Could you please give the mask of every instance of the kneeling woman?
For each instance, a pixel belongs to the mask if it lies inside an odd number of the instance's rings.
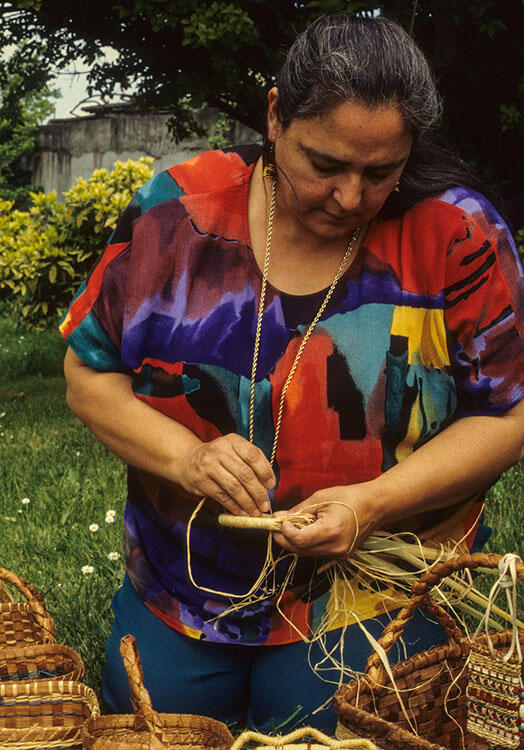
[[[70,307],[61,328],[69,344],[66,365],[69,405],[105,445],[130,466],[124,526],[127,577],[112,602],[116,621],[108,642],[105,698],[114,712],[130,711],[127,683],[118,652],[120,636],[131,632],[136,637],[154,706],[160,711],[200,713],[265,731],[304,723],[332,732],[336,720],[330,707],[312,713],[327,702],[342,674],[310,640],[333,606],[325,560],[342,559],[376,529],[411,530],[427,542],[476,544],[485,488],[521,456],[524,433],[524,368],[522,270],[506,227],[464,168],[430,143],[427,132],[439,115],[439,101],[426,61],[409,36],[391,20],[339,16],[320,19],[296,40],[268,98],[266,145],[204,153],[151,179],[131,201],[105,252]],[[344,665],[362,671],[370,647],[356,620],[377,637],[398,602],[352,584],[347,591],[348,612],[331,620],[325,650],[343,642]],[[259,576],[266,555],[266,535],[219,526],[218,513],[252,516],[289,509],[312,512],[315,521],[302,529],[287,521],[273,537],[277,597],[261,590],[247,603],[244,598]],[[404,636],[408,655],[440,640],[441,631],[421,614]],[[201,497],[205,503],[187,530]]]

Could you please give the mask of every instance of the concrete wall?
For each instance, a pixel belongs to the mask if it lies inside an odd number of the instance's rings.
[[[206,138],[192,138],[176,144],[170,135],[166,123],[171,115],[162,113],[148,114],[125,113],[102,109],[99,114],[71,119],[53,120],[41,127],[39,138],[40,153],[33,169],[32,184],[43,188],[46,193],[55,189],[59,197],[73,185],[78,177],[89,178],[94,170],[100,168],[111,169],[115,161],[135,160],[142,156],[153,156],[155,173],[181,162],[210,147]],[[235,144],[256,142],[261,135],[236,123],[232,140]],[[215,134],[216,115],[211,109],[196,113],[196,119],[203,125],[210,136]]]

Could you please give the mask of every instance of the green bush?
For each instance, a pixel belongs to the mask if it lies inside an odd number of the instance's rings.
[[[105,169],[96,170],[88,181],[80,178],[64,197],[64,204],[58,201],[55,193],[31,193],[32,205],[28,211],[15,210],[11,201],[0,201],[0,301],[11,301],[14,314],[26,327],[39,329],[62,313],[109,239],[122,212],[134,193],[153,175],[152,158],[144,157],[137,162],[116,162],[112,172]]]

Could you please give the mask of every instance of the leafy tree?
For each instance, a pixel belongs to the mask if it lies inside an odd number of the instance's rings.
[[[29,186],[31,179],[31,163],[36,147],[38,127],[54,109],[50,99],[59,95],[49,85],[50,74],[48,66],[44,64],[22,44],[0,62],[0,199],[12,200],[19,209],[25,207],[29,199]]]
[[[522,109],[524,88],[519,31],[524,25],[524,5],[522,0],[374,0],[353,3],[342,0],[174,0],[77,0],[73,3],[58,3],[54,0],[11,0],[0,4],[5,19],[0,34],[0,44],[40,38],[47,40],[47,58],[59,66],[79,57],[93,66],[90,80],[93,91],[109,96],[119,89],[136,88],[143,107],[168,108],[174,113],[173,132],[178,139],[196,127],[190,109],[208,104],[258,131],[263,127],[266,93],[291,41],[312,19],[325,13],[344,11],[370,14],[376,11],[396,19],[410,29],[434,65],[445,102],[444,132],[446,140],[477,166],[487,182],[504,194],[515,227],[523,225],[524,188],[517,148],[524,128]],[[114,62],[102,61],[101,50],[106,44],[120,53]]]

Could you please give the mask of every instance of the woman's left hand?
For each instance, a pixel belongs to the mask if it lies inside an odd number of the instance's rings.
[[[346,558],[353,548],[358,546],[376,527],[367,504],[360,498],[362,485],[333,487],[316,492],[306,500],[296,505],[291,511],[312,513],[315,517],[314,522],[306,526],[299,528],[289,521],[284,521],[281,532],[273,532],[273,538],[280,545],[290,551],[302,556],[338,558]],[[276,516],[285,515],[288,511],[276,512]]]

